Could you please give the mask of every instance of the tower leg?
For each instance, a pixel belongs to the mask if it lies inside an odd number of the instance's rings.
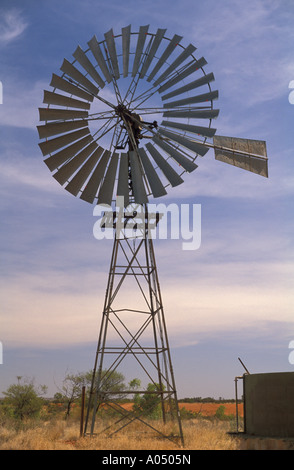
[[[148,237],[148,230],[146,230],[145,237],[132,239],[126,238],[114,240],[113,248],[95,360],[85,423],[84,434],[106,433],[112,435],[127,427],[138,430],[138,424],[146,427],[157,435],[184,445],[183,435],[169,345],[152,239]],[[129,374],[138,374],[140,381],[146,387],[135,390],[121,382],[117,383],[116,379],[123,373],[123,365],[127,368]],[[104,412],[112,410],[112,421],[106,425],[98,418],[100,409]],[[134,400],[136,405],[131,410],[127,410],[122,403],[125,398]],[[159,424],[159,414],[165,426],[163,432]],[[156,413],[157,420],[149,420]],[[131,375],[130,380],[137,378]],[[127,308],[121,305],[127,303]],[[131,308],[133,301],[135,306]]]

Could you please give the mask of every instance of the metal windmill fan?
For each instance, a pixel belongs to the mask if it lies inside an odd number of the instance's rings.
[[[39,144],[47,165],[56,180],[74,195],[91,203],[110,203],[117,195],[124,196],[126,204],[131,200],[138,203],[146,203],[150,195],[157,197],[166,195],[166,185],[177,186],[183,182],[182,174],[196,169],[196,157],[205,155],[211,146],[206,141],[215,135],[216,129],[211,127],[212,120],[218,116],[219,110],[213,108],[214,100],[218,98],[218,91],[210,89],[214,78],[213,73],[205,74],[204,67],[207,63],[203,57],[195,58],[196,47],[191,44],[185,47],[180,44],[182,37],[175,34],[171,39],[165,37],[166,29],[160,29],[154,34],[148,32],[149,26],[141,26],[138,33],[132,33],[129,25],[116,37],[111,29],[105,36],[105,40],[98,42],[95,36],[88,42],[88,49],[83,51],[79,45],[73,54],[74,59],[72,63],[65,58],[61,67],[61,76],[53,74],[51,84],[53,91],[44,91],[44,101],[49,107],[40,109],[40,120],[47,122],[38,128],[40,138],[46,140]],[[268,176],[265,143],[236,139],[223,139],[218,137],[212,146],[217,149],[216,159]],[[111,93],[103,93],[106,84],[111,86]],[[126,88],[125,78],[129,79]],[[130,181],[133,186],[130,193]]]
[[[104,39],[98,40],[94,35],[84,51],[79,45],[73,54],[74,61],[63,60],[60,75],[53,74],[51,82],[52,91],[44,90],[44,103],[49,106],[39,109],[42,125],[38,126],[39,137],[43,140],[39,145],[46,164],[56,180],[69,192],[90,203],[110,205],[119,196],[123,197],[125,206],[132,202],[145,206],[152,197],[156,198],[166,195],[168,186],[176,187],[183,182],[183,175],[197,169],[196,159],[205,155],[213,147],[216,159],[268,177],[265,142],[218,136],[211,122],[219,115],[219,110],[214,108],[214,102],[218,97],[218,91],[211,88],[214,77],[213,73],[206,73],[204,69],[207,63],[192,44],[184,47],[181,43],[183,37],[176,35],[170,38],[166,36],[166,29],[158,29],[155,33],[151,33],[148,26],[141,26],[137,32],[131,32],[131,26],[123,27],[120,34],[115,35],[112,29],[104,34]],[[154,354],[164,354],[165,373],[157,360],[156,368],[159,385],[158,393],[162,400],[162,414],[167,407],[163,399],[164,394],[174,403],[179,427],[179,436],[183,440],[157,273],[152,242],[146,232],[145,245],[146,260],[138,265],[147,281],[150,298],[149,310],[151,323],[157,318],[160,331],[158,338],[154,331],[155,345]],[[113,291],[117,262],[117,254],[122,242],[115,239],[94,371],[91,393],[94,397],[92,429],[93,433],[96,410],[103,394],[100,386],[103,357],[107,351],[105,339],[110,313],[115,313],[112,303],[118,289]],[[136,348],[149,357],[147,351],[138,343],[141,333],[140,328],[118,353],[123,357],[126,350],[136,356]],[[139,283],[134,265],[140,247],[136,247],[127,259],[123,275],[132,274]],[[128,422],[133,422],[134,417],[127,417]],[[98,369],[98,383],[95,375]]]

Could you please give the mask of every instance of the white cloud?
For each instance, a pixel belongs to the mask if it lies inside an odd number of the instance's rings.
[[[214,2],[209,17],[209,21],[198,23],[194,30],[195,44],[200,41],[206,51],[209,67],[215,72],[216,82],[226,100],[231,97],[235,104],[241,103],[245,106],[250,106],[268,101],[283,96],[294,71],[294,62],[290,44],[293,39],[293,30],[292,26],[293,10],[289,9],[287,17],[284,12],[285,1],[275,0],[250,0],[246,3],[230,1]]]
[[[12,9],[8,11],[4,11],[3,8],[1,12],[0,27],[0,47],[7,44],[21,36],[28,26],[28,23],[24,19],[20,11],[16,9]]]
[[[26,147],[27,141],[21,142],[8,142],[1,148],[1,165],[0,186],[1,208],[2,211],[6,210],[5,218],[7,222],[11,220],[11,215],[14,212],[14,208],[19,206],[20,199],[27,209],[34,210],[38,210],[56,206],[61,197],[64,190],[51,175],[43,160],[44,159],[36,143],[36,148],[31,151],[31,143]]]
[[[74,276],[64,275],[46,271],[42,279],[37,275],[27,275],[17,276],[12,280],[4,282],[2,295],[1,334],[1,340],[8,346],[40,346],[47,347],[65,344],[76,344],[82,341],[86,342],[94,339],[93,328],[98,324],[95,315],[97,311],[97,293],[93,289],[90,293],[87,284],[90,276],[83,276],[83,281],[74,279]],[[80,293],[75,292],[78,284]],[[82,284],[85,289],[82,293]]]
[[[26,186],[39,191],[46,191],[55,192],[56,185],[52,184],[52,180],[48,176],[48,172],[42,171],[43,169],[39,163],[36,155],[36,158],[20,158],[21,155],[12,159],[10,154],[10,161],[2,161],[1,168],[1,180],[3,177],[3,183],[2,188],[8,181],[10,186],[22,187]],[[39,160],[41,163],[41,155]],[[45,165],[44,169],[46,169]]]
[[[32,84],[28,83],[24,83],[11,77],[3,77],[3,104],[1,105],[0,124],[1,125],[30,129],[36,129],[37,125],[42,124],[39,122],[38,109],[40,107],[45,107],[42,103],[43,99],[43,90],[48,87],[48,83],[38,81]]]
[[[180,278],[178,270],[168,279],[162,279],[161,286],[164,306],[169,334],[173,337],[173,345],[191,344],[192,338],[195,342],[204,334],[237,330],[241,328],[258,328],[258,325],[278,321],[291,324],[293,320],[292,309],[294,299],[289,283],[285,282],[292,272],[292,268],[281,263],[258,264],[249,266],[245,263],[234,263],[213,264],[206,268],[202,266],[196,268],[194,275],[189,278]],[[1,340],[9,346],[45,347],[85,343],[97,340],[107,278],[106,268],[105,273],[86,270],[75,272],[48,271],[28,275],[23,273],[2,282]],[[132,308],[130,291],[123,287],[117,305],[114,301],[114,308]],[[259,285],[255,282],[269,271],[273,274],[267,277],[267,281]],[[129,327],[133,328],[137,321],[132,318]]]
[[[242,225],[235,223],[223,228],[222,238],[218,237],[221,223],[208,227],[200,250],[188,253],[181,250],[181,242],[177,240],[159,241],[154,243],[164,308],[169,333],[173,339],[173,346],[193,344],[204,335],[214,335],[222,331],[235,331],[244,328],[256,330],[276,321],[290,325],[293,321],[293,305],[294,301],[292,285],[293,271],[291,237],[284,233],[267,233],[266,229],[262,232],[246,226],[245,220]],[[102,312],[112,246],[111,241],[93,241],[92,237],[86,243],[76,239],[61,238],[43,248],[39,246],[37,237],[32,237],[32,241],[17,248],[17,256],[12,257],[18,270],[10,268],[1,283],[2,312],[1,340],[12,346],[44,346],[73,345],[96,341]],[[112,308],[132,308],[147,309],[134,280],[127,278]],[[54,233],[53,229],[46,234],[48,239]],[[132,318],[130,326],[135,324]]]

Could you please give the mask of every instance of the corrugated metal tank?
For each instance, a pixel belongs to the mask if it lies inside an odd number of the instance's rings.
[[[282,372],[280,373],[270,373],[252,374],[244,375],[244,432],[249,435],[273,437],[283,437],[290,438],[294,437],[294,372]]]

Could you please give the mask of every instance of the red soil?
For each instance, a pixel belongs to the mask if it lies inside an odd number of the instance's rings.
[[[225,415],[236,415],[236,403],[179,403],[179,409],[184,408],[188,411],[195,413],[200,413],[204,416],[214,416],[217,410],[220,406],[225,406]],[[243,405],[238,403],[238,415],[243,417]],[[122,405],[126,410],[131,410],[133,405],[132,403],[126,403]]]
[[[220,406],[225,406],[225,415],[236,415],[236,403],[179,403],[179,407],[195,413],[200,413],[204,416],[214,416],[217,410]],[[238,415],[243,417],[243,404],[238,404]]]

